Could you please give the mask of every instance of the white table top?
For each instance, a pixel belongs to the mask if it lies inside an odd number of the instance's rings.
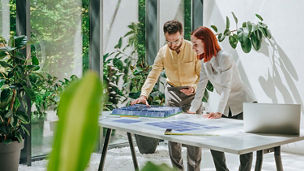
[[[122,117],[109,115],[109,112],[103,112],[99,122],[99,124],[103,127],[120,130],[135,134],[171,141],[215,150],[237,154],[243,154],[274,147],[302,140],[304,140],[303,133],[299,136],[289,135],[278,135],[245,133],[243,130],[243,121],[239,120],[220,118],[222,119],[207,119],[202,117],[202,115],[180,114],[167,118],[156,118],[134,117]],[[202,126],[197,127],[196,130],[183,131],[183,133],[191,133],[210,134],[215,136],[201,136],[179,135],[164,135],[166,128],[162,128],[154,125],[153,124],[180,122],[182,121],[189,122],[195,124],[199,124]],[[125,123],[127,122],[133,122],[131,123]]]

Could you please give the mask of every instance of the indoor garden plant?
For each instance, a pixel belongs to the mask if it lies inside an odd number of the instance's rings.
[[[4,38],[0,37],[0,69],[1,67],[0,76],[0,94],[1,98],[0,109],[0,170],[16,170],[18,167],[20,151],[23,147],[23,141],[25,134],[29,134],[26,125],[30,123],[30,118],[27,116],[31,109],[31,103],[29,103],[35,99],[35,92],[31,89],[30,76],[39,70],[38,61],[36,58],[30,58],[24,55],[24,51],[27,43],[27,36],[11,36],[7,43]]]

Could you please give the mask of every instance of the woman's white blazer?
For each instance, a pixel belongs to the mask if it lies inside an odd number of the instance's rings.
[[[213,85],[216,91],[220,96],[220,100],[216,103],[218,103],[216,111],[212,112],[219,112],[227,116],[230,108],[232,115],[240,114],[243,110],[243,102],[251,102],[256,101],[255,98],[247,86],[245,86],[241,79],[238,69],[234,61],[230,55],[226,53],[222,50],[220,50],[217,55],[207,62],[202,62],[201,70],[200,75],[200,80],[197,86],[196,93],[194,100],[192,101],[190,111],[195,112],[200,106],[202,102],[204,91],[209,80]],[[207,103],[215,103],[209,101]]]

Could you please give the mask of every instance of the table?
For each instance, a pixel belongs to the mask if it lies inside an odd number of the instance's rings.
[[[129,117],[121,117],[109,115],[109,113],[103,114],[103,117],[100,118],[99,123],[102,127],[108,128],[106,134],[99,167],[99,170],[103,170],[103,168],[112,128],[115,129],[127,132],[132,157],[135,170],[138,170],[138,166],[133,143],[131,134],[137,134],[149,137],[171,141],[194,146],[225,152],[237,154],[243,154],[257,151],[257,156],[255,168],[256,171],[260,171],[262,168],[263,154],[265,153],[274,152],[274,154],[277,170],[282,171],[283,169],[280,152],[281,145],[304,140],[304,135],[297,136],[293,135],[279,135],[263,134],[245,133],[243,130],[243,121],[241,120],[228,119],[224,118],[218,119],[207,119],[202,117],[202,115],[193,114],[179,114],[165,119],[159,118]],[[166,128],[172,128],[174,132],[188,133],[209,134],[205,136],[173,135],[164,135]],[[178,125],[183,125],[183,128],[182,128]]]

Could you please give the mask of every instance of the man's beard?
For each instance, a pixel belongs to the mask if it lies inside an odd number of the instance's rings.
[[[169,46],[170,49],[174,51],[179,51],[181,47],[183,42],[181,42],[179,46],[175,48],[174,49]]]

